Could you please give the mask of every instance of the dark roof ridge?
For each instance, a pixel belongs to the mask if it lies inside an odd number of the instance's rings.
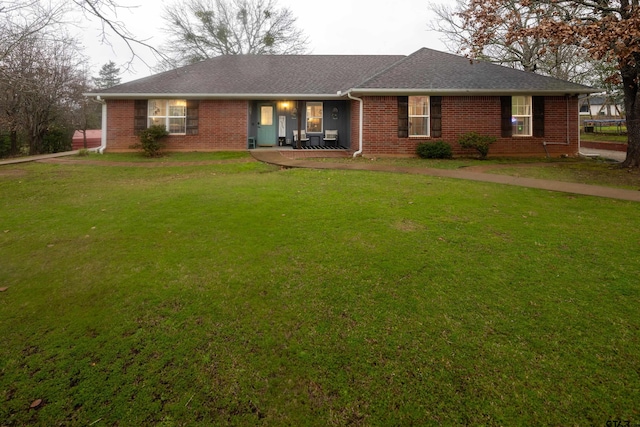
[[[434,50],[423,47],[412,53],[404,57],[387,67],[383,69],[371,76],[370,76],[355,86],[354,88],[360,88],[368,82],[385,73],[391,69],[410,59],[412,57],[416,55],[420,52],[424,50]]]

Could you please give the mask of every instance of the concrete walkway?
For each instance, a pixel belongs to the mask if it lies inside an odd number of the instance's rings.
[[[581,147],[580,154],[589,157],[599,157],[605,159],[614,160],[618,162],[623,162],[626,158],[626,152],[620,151],[608,150],[596,149]]]
[[[8,159],[4,159],[0,160],[0,165],[4,165],[24,163],[36,161],[45,159],[49,159],[58,157],[62,157],[74,155],[78,155],[79,150],[74,150],[76,151],[71,151],[49,154],[31,156],[27,156]]]
[[[370,163],[340,163],[318,162],[301,159],[291,159],[287,158],[275,150],[252,150],[251,154],[257,160],[267,163],[286,167],[324,169],[357,170],[365,170],[398,173],[417,174],[448,178],[461,179],[517,186],[562,192],[640,202],[640,191],[620,189],[593,185],[528,178],[468,171],[463,169],[451,170],[444,169],[403,167]]]

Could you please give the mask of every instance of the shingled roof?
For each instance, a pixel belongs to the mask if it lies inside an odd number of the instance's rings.
[[[337,96],[337,92],[346,90],[353,87],[405,57],[401,56],[373,55],[226,55],[207,60],[191,65],[119,85],[102,91],[100,95],[111,97],[118,97],[124,95],[178,95],[232,97],[248,98],[293,96],[312,97]]]
[[[230,55],[218,57],[116,86],[89,94],[109,98],[164,97],[267,99],[317,99],[341,97],[347,90],[357,94],[492,94],[496,95],[517,93],[538,94],[571,94],[596,92],[592,88],[556,79],[480,61],[471,61],[467,58],[424,48],[408,56],[378,55]]]
[[[457,94],[474,93],[509,94],[513,93],[542,94],[571,94],[596,92],[592,88],[562,80],[506,67],[482,61],[473,61],[467,58],[434,50],[423,48],[360,84],[355,89],[359,92],[375,93],[396,92],[427,92],[431,94]]]

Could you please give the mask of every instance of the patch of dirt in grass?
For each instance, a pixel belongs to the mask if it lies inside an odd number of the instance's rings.
[[[4,169],[0,168],[0,177],[8,177],[12,178],[19,177],[23,177],[27,175],[27,172],[21,169]]]
[[[30,345],[23,348],[22,352],[23,356],[30,356],[36,354],[40,352],[40,348],[37,346]]]
[[[483,165],[465,166],[464,169],[465,171],[469,171],[481,173],[496,169],[508,169],[515,168],[519,169],[521,168],[544,167],[552,167],[557,166],[557,164],[551,163],[516,163],[512,164],[491,164]]]
[[[404,219],[404,220],[396,222],[393,227],[397,229],[397,230],[407,232],[412,232],[421,230],[425,229],[423,225],[410,220]]]

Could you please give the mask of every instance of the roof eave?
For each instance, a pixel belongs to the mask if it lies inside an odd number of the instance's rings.
[[[549,89],[550,90],[536,89],[449,89],[427,88],[390,89],[382,88],[353,88],[343,93],[344,96],[348,92],[355,94],[369,96],[379,96],[400,95],[404,96],[417,95],[446,96],[467,96],[472,95],[485,96],[489,95],[494,96],[521,95],[548,96],[558,96],[596,93],[599,89],[585,87],[583,88]]]
[[[291,100],[295,99],[312,100],[340,99],[343,98],[335,93],[327,94],[287,94],[279,93],[233,94],[187,93],[107,93],[92,92],[82,94],[87,97],[99,97],[103,99],[170,99],[227,100]]]

